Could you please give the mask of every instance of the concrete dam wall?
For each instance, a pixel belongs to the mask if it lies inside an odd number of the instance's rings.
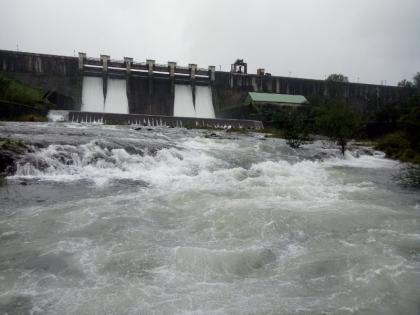
[[[214,66],[210,66],[206,69],[199,68],[194,64],[190,64],[186,67],[178,66],[174,61],[160,66],[153,59],[135,63],[131,57],[123,60],[112,60],[108,55],[103,55],[99,58],[89,58],[81,52],[78,57],[69,57],[0,50],[0,71],[9,76],[14,77],[31,86],[47,91],[56,91],[58,96],[57,101],[59,109],[154,115],[199,117],[204,118],[247,118],[247,109],[242,105],[249,91],[302,95],[309,99],[331,95],[337,88],[344,98],[362,110],[370,103],[374,102],[377,106],[389,102],[398,101],[405,98],[405,91],[399,87],[354,83],[339,83],[332,89],[324,80],[318,80],[273,76],[266,74],[251,74],[216,71]]]

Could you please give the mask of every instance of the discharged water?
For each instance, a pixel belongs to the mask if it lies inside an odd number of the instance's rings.
[[[108,79],[107,95],[105,101],[105,112],[110,113],[115,113],[128,114],[129,110],[128,109],[128,103],[126,87],[126,80],[116,79]]]
[[[215,118],[215,114],[213,106],[212,98],[211,87],[207,86],[197,86],[196,89],[196,107],[195,105],[196,113],[196,117],[201,118]]]
[[[103,87],[102,78],[94,77],[83,77],[82,98],[82,111],[97,112],[104,112],[104,102]]]
[[[192,91],[191,86],[187,85],[176,84],[175,87],[174,110],[174,116],[179,117],[196,117],[196,114],[193,102]]]
[[[165,128],[133,130],[126,126],[96,126],[62,123],[5,123],[0,126],[0,136],[12,135],[33,144],[32,150],[20,158],[15,175],[8,177],[8,185],[0,188],[0,309],[1,313],[64,314],[401,314],[419,314],[420,270],[420,198],[417,190],[401,185],[402,164],[384,158],[382,153],[365,148],[352,148],[343,158],[337,149],[318,141],[297,150],[289,148],[283,140],[267,138],[260,134],[238,134]]]

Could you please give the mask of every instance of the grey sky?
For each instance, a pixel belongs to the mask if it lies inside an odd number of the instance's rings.
[[[262,67],[274,75],[293,76],[324,79],[325,75],[336,72],[345,74],[353,81],[376,83],[386,80],[388,84],[395,84],[403,78],[411,78],[420,68],[420,0],[200,0],[127,0],[121,1],[75,0],[0,0],[0,49],[16,50],[17,43],[21,51],[71,55],[82,50],[92,57],[107,53],[117,60],[129,55],[139,62],[151,57],[159,62],[176,61],[180,64],[197,63],[201,68],[212,64],[227,71],[235,58],[243,58],[249,63],[249,72],[255,73],[257,67]]]

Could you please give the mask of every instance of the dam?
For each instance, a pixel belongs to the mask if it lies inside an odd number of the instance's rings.
[[[57,110],[61,110],[104,113],[111,114],[156,115],[170,117],[183,117],[199,119],[253,119],[249,112],[249,106],[245,106],[244,102],[249,92],[273,93],[305,96],[309,101],[335,93],[326,81],[309,79],[275,76],[259,68],[255,74],[248,73],[247,64],[241,61],[232,65],[231,71],[216,71],[215,66],[200,67],[193,63],[184,66],[172,61],[162,64],[150,59],[138,61],[126,56],[123,60],[115,60],[107,55],[102,55],[98,58],[89,57],[84,53],[79,53],[78,57],[73,57],[0,50],[0,73],[15,78],[28,85],[42,90],[47,94],[53,94]],[[406,91],[400,87],[346,82],[340,82],[338,88],[345,101],[359,109],[362,113],[369,107],[379,108],[388,104],[406,99]]]
[[[127,58],[121,63],[114,61],[111,62],[108,56],[102,55],[99,60],[89,59],[83,54],[79,54],[79,69],[83,74],[82,100],[81,111],[90,112],[99,112],[119,114],[129,114],[129,96],[127,92],[131,78],[142,78],[150,76],[151,80],[155,75],[162,80],[170,80],[170,89],[173,95],[170,100],[174,99],[172,105],[168,102],[167,114],[173,113],[173,116],[181,117],[210,118],[216,118],[214,112],[210,82],[209,78],[213,76],[205,71],[198,69],[195,64],[190,64],[187,72],[182,68],[176,67],[175,62],[168,63],[168,70],[162,65],[156,65],[154,60],[147,60],[145,65],[133,63],[132,58]],[[150,83],[149,97],[153,94],[153,83]],[[209,72],[214,71],[214,67],[209,67]],[[150,107],[154,105],[148,104]]]

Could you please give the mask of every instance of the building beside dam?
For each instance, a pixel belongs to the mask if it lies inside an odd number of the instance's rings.
[[[215,118],[248,118],[245,102],[249,92],[272,93],[291,95],[300,95],[309,100],[330,95],[336,92],[337,84],[343,98],[362,110],[372,103],[376,106],[405,98],[405,91],[399,87],[356,83],[337,83],[333,92],[327,81],[276,76],[267,73],[259,68],[256,74],[250,74],[243,60],[238,60],[233,64],[230,72],[219,71],[213,66],[202,68],[195,64],[182,66],[174,62],[159,65],[154,59],[140,62],[127,57],[122,60],[114,60],[105,54],[93,59],[82,52],[77,57],[61,56],[0,50],[0,71],[29,85],[44,90],[53,98],[59,109],[75,111],[129,114],[195,117],[204,119]]]

